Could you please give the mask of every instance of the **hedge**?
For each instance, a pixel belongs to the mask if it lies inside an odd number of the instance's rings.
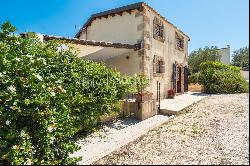
[[[218,62],[205,62],[200,65],[200,70],[201,68],[200,74],[199,83],[203,85],[205,93],[213,94],[214,93],[244,93],[249,92],[249,86],[248,84],[241,75],[240,72],[240,68],[235,66],[228,65]]]
[[[0,128],[0,164],[75,164],[81,158],[70,158],[69,154],[79,149],[71,138],[80,129],[87,131],[91,130],[100,117],[113,111],[114,104],[122,98],[130,88],[130,79],[100,64],[77,58],[75,49],[69,47],[65,50],[59,49],[61,44],[54,41],[42,43],[36,37],[31,35],[29,38],[23,38],[14,34],[15,28],[9,23],[5,23],[1,26],[0,37]]]
[[[188,76],[188,83],[191,84],[189,83],[195,84],[199,82],[200,74],[200,72],[196,73],[192,73],[192,74]]]

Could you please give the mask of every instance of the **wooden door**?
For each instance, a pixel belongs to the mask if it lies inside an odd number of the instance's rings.
[[[181,67],[177,67],[177,93],[180,93],[181,91]]]

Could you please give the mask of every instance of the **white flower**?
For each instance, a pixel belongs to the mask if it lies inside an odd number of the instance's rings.
[[[15,58],[16,61],[20,61],[20,58]]]
[[[13,86],[11,86],[7,88],[9,89],[8,90],[12,91],[10,92],[15,92],[16,90],[17,89]]]
[[[38,74],[34,74],[34,75],[38,80],[42,81],[43,79],[41,78],[43,77]]]
[[[34,155],[36,152],[35,148],[33,151],[33,148],[31,153]]]
[[[57,81],[54,82],[56,83],[62,83],[62,81],[61,80],[57,80]]]
[[[6,125],[10,125],[10,121],[8,119],[6,122]]]
[[[50,92],[53,97],[54,95],[55,97],[56,93],[52,91],[53,92]]]
[[[62,45],[57,47],[58,51],[57,49],[57,52],[64,51],[68,50],[68,46],[64,44],[62,44]]]
[[[15,145],[11,148],[13,149],[17,149],[17,146]]]
[[[6,74],[5,70],[4,72],[1,73],[0,71],[0,77],[2,77]]]
[[[26,136],[26,132],[23,130],[22,130],[20,135],[21,137],[25,137]]]
[[[28,157],[27,160],[24,164],[25,165],[31,165],[32,163],[30,159]]]
[[[27,55],[23,55],[29,58],[32,58],[32,56],[28,54]]]
[[[50,143],[53,143],[55,139],[56,138],[52,136],[50,139]]]

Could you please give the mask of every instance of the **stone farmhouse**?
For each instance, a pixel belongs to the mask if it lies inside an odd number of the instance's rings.
[[[98,62],[102,62],[106,65],[117,70],[126,75],[132,75],[142,73],[146,75],[150,80],[150,84],[146,90],[153,93],[153,99],[162,99],[167,97],[167,91],[170,89],[175,89],[178,94],[185,93],[188,89],[187,79],[188,77],[188,43],[190,39],[189,37],[156,11],[144,2],[140,2],[95,14],[91,16],[75,36],[75,38],[67,38],[44,35],[44,40],[61,39],[67,40],[74,44],[80,51],[79,58],[92,60]]]

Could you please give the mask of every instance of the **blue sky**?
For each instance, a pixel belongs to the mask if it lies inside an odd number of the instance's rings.
[[[248,46],[249,40],[249,0],[145,0],[145,2],[158,11],[158,12],[183,31],[190,36],[191,40],[189,44],[189,52],[204,46],[212,46],[225,47],[228,43],[231,47],[231,52],[243,46]],[[45,34],[62,36],[73,37],[77,31],[75,27],[79,28],[88,18],[91,14],[136,2],[140,2],[140,0],[39,0],[1,0],[0,7],[0,23],[8,20],[17,27],[18,32],[32,31]]]

